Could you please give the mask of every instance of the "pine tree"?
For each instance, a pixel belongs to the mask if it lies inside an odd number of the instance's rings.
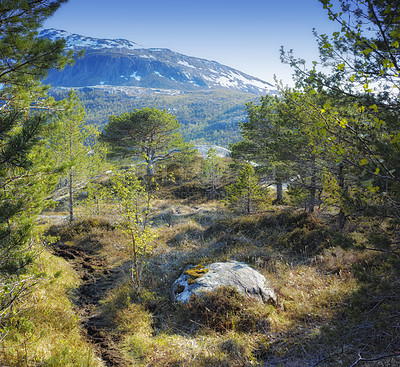
[[[109,143],[114,154],[119,157],[134,157],[142,159],[146,162],[147,172],[148,176],[154,176],[154,165],[158,162],[168,159],[179,153],[186,151],[189,147],[179,132],[180,125],[174,116],[166,111],[158,110],[154,108],[143,108],[117,116],[110,116],[110,122],[106,126],[101,136],[102,141]]]
[[[267,191],[260,186],[253,167],[249,164],[245,164],[239,172],[237,180],[234,184],[228,186],[226,190],[226,203],[232,210],[249,214],[255,212],[257,209],[262,208],[267,204]]]
[[[43,130],[48,120],[48,111],[51,106],[50,101],[45,98],[45,89],[40,82],[50,67],[62,67],[70,58],[71,54],[63,55],[64,41],[52,41],[37,38],[37,30],[45,19],[54,13],[65,0],[53,1],[44,0],[28,1],[5,0],[0,2],[0,91],[0,250],[0,331],[6,320],[12,314],[13,306],[21,297],[30,284],[21,277],[34,258],[30,249],[35,241],[36,230],[34,226],[35,219],[45,206],[45,197],[48,196],[55,183],[55,168],[51,165],[46,148],[46,142],[43,138]]]
[[[275,203],[281,203],[283,198],[283,183],[290,181],[291,185],[302,189],[309,193],[305,204],[309,211],[313,211],[316,201],[317,190],[320,188],[319,181],[320,162],[313,152],[315,148],[310,130],[313,123],[307,115],[298,113],[288,99],[282,97],[278,98],[266,96],[261,98],[260,104],[249,103],[247,106],[248,120],[241,124],[243,141],[232,145],[232,157],[254,162],[258,164],[257,170],[267,174],[275,181],[277,194]],[[292,93],[292,97],[301,99],[301,95]]]
[[[79,184],[84,184],[84,181],[90,179],[104,167],[103,162],[105,158],[106,151],[101,147],[97,141],[100,132],[92,125],[85,125],[85,109],[74,91],[71,91],[67,100],[62,101],[61,106],[61,111],[59,111],[52,127],[52,131],[50,134],[50,148],[56,165],[65,165],[66,167],[69,204],[69,216],[70,224],[74,219],[74,194]]]
[[[323,139],[323,149],[331,154],[338,166],[352,172],[354,181],[358,184],[351,193],[344,183],[342,192],[347,198],[347,205],[350,212],[357,213],[374,211],[378,214],[400,217],[400,194],[399,139],[400,135],[398,109],[399,105],[398,92],[398,77],[400,72],[399,49],[400,36],[399,9],[391,0],[358,0],[352,1],[342,0],[337,3],[327,0],[320,0],[331,20],[338,23],[338,30],[330,36],[316,33],[320,54],[320,64],[326,68],[330,67],[331,73],[317,71],[318,62],[313,62],[314,66],[310,70],[304,69],[304,60],[296,60],[291,52],[287,53],[282,52],[282,60],[294,66],[297,86],[303,89],[304,99],[295,103],[303,114],[313,116],[315,130]],[[328,100],[321,106],[320,95],[328,96]],[[338,169],[337,183],[344,182],[339,176],[344,172]],[[335,10],[336,5],[340,5],[340,9]]]

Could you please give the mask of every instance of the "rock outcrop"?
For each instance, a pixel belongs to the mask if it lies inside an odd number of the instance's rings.
[[[173,284],[171,292],[171,298],[173,302],[187,303],[192,295],[200,295],[205,292],[211,292],[218,288],[225,286],[233,287],[241,293],[249,297],[254,298],[262,302],[276,304],[276,295],[264,276],[247,264],[235,261],[228,262],[218,262],[203,266],[199,265],[195,266],[188,266],[177,280]]]

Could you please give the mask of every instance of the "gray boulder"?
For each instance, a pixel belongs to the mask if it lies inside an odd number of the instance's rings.
[[[203,266],[199,265],[195,267],[191,266],[186,267],[182,274],[173,284],[171,292],[171,298],[173,302],[186,303],[192,295],[199,295],[205,292],[211,292],[220,287],[225,286],[235,287],[240,293],[263,302],[276,304],[276,296],[273,290],[269,285],[264,276],[247,264],[235,261],[228,262],[218,262]]]

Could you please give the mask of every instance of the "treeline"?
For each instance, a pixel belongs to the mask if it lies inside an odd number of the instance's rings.
[[[174,95],[147,93],[135,95],[128,95],[124,93],[111,93],[107,90],[83,88],[76,91],[86,110],[86,120],[88,124],[92,124],[102,129],[108,121],[110,115],[118,115],[128,111],[145,107],[152,107],[162,110],[166,110],[175,115],[181,126],[181,131],[185,139],[195,144],[216,144],[226,147],[240,139],[239,122],[246,120],[245,104],[250,101],[257,101],[259,96],[237,92],[217,90],[206,92],[184,92]],[[67,96],[68,91],[55,88],[50,93],[57,101]]]
[[[340,24],[338,31],[331,36],[316,34],[321,57],[320,62],[313,62],[312,68],[308,70],[304,67],[304,60],[296,59],[291,52],[281,51],[281,60],[294,66],[296,88],[280,87],[280,97],[263,97],[259,103],[248,103],[247,110],[249,119],[241,124],[243,140],[232,147],[234,156],[256,162],[260,171],[268,172],[277,185],[278,201],[282,199],[282,183],[286,182],[290,184],[289,192],[303,198],[307,209],[312,212],[316,204],[327,203],[335,206],[339,213],[339,227],[343,227],[347,218],[367,214],[400,219],[399,195],[400,171],[398,166],[400,150],[399,140],[400,134],[398,93],[400,72],[398,51],[399,47],[400,32],[398,8],[393,7],[391,1],[356,1],[352,2],[342,1],[343,8],[335,11],[330,1],[324,0],[323,4],[331,19]]]

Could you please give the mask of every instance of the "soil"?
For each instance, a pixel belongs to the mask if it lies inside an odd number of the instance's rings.
[[[99,301],[106,295],[107,291],[115,287],[120,280],[123,274],[123,270],[121,267],[113,268],[107,262],[106,258],[98,254],[88,254],[84,249],[72,244],[57,242],[52,247],[54,253],[70,262],[80,275],[82,280],[82,284],[77,291],[74,301],[78,309],[78,314],[82,323],[82,327],[90,343],[94,345],[97,352],[98,356],[103,362],[105,366],[122,367],[131,365],[122,355],[117,346],[118,339],[111,334],[112,326],[101,312]]]

